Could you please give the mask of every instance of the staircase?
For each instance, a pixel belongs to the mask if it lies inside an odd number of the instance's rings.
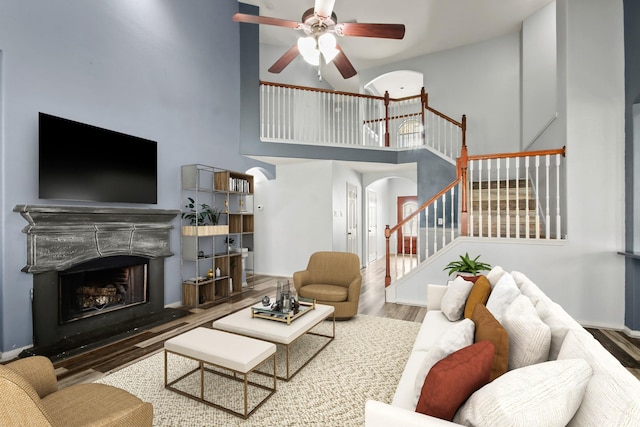
[[[504,237],[516,238],[537,237],[542,238],[544,230],[538,216],[536,199],[531,182],[525,179],[511,179],[511,180],[471,182],[471,206],[469,210],[471,221],[470,235],[478,237]]]

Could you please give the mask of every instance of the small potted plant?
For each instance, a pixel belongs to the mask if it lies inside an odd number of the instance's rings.
[[[225,242],[227,245],[228,251],[231,252],[233,251],[233,247],[232,244],[234,243],[235,239],[229,236],[228,236],[225,238]]]
[[[459,277],[460,276],[464,277],[464,279],[475,283],[481,271],[487,271],[491,269],[490,265],[486,263],[478,261],[480,255],[472,259],[467,252],[464,256],[460,255],[460,260],[450,262],[443,270],[448,270],[450,276],[457,272]]]
[[[198,209],[194,199],[188,196],[187,203],[185,206],[188,210],[182,213],[182,218],[188,221],[189,225],[182,226],[183,235],[194,236],[206,236],[224,234],[228,234],[228,225],[218,225],[220,215],[222,211],[212,207],[205,203],[201,203]]]

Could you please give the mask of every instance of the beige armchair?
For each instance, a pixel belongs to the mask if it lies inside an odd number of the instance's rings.
[[[58,384],[53,365],[48,358],[41,356],[32,356],[0,366],[0,421],[3,426],[62,426],[66,427],[83,426],[151,426],[153,419],[153,407],[126,391],[115,387],[96,383],[76,384],[58,391]]]
[[[315,299],[318,303],[334,306],[336,319],[346,320],[351,318],[357,314],[362,280],[359,257],[355,254],[344,252],[316,252],[311,255],[306,270],[296,272],[292,275],[297,294],[302,297]]]

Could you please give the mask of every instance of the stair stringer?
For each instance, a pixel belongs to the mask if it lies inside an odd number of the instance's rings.
[[[517,270],[525,273],[539,270],[541,265],[553,264],[559,255],[559,251],[566,245],[566,240],[543,239],[482,238],[474,237],[459,237],[408,273],[391,283],[386,289],[386,302],[422,306],[428,307],[427,294],[427,284],[446,284],[451,279],[443,268],[451,261],[457,260],[459,256],[468,252],[471,257],[480,256],[480,261],[485,262],[493,266],[501,266],[507,271]]]

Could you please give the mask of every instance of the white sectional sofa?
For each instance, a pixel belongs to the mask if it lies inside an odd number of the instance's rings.
[[[496,266],[487,276],[491,289],[486,306],[509,334],[509,364],[507,372],[472,393],[455,412],[455,417],[450,421],[416,412],[416,405],[428,374],[436,375],[435,363],[473,341],[469,336],[475,334],[473,321],[469,319],[450,321],[451,305],[452,282],[447,285],[428,285],[428,310],[411,352],[391,403],[369,400],[365,407],[365,423],[366,427],[471,425],[480,426],[551,426],[558,425],[581,426],[640,426],[640,382],[630,373],[596,340],[557,304],[552,301],[530,280],[520,272],[508,273]],[[436,396],[448,392],[452,384],[445,382],[437,383],[430,391]],[[446,310],[440,305],[446,300]]]

